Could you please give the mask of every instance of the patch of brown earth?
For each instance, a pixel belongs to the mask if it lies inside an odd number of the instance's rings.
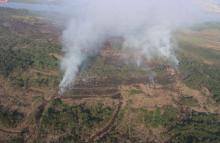
[[[202,88],[204,89],[200,91],[193,89],[192,89],[183,84],[184,83],[179,82],[176,84],[176,88],[177,86],[179,90],[181,95],[185,95],[194,97],[198,102],[199,106],[193,107],[191,107],[194,111],[201,112],[219,113],[220,113],[220,106],[216,104],[214,100],[210,97],[210,93],[206,90],[208,89]],[[206,92],[206,95],[203,93]]]
[[[130,90],[135,87],[133,86],[122,86],[121,88],[122,94],[125,99],[126,102],[129,103],[132,108],[137,108],[135,109],[142,108],[146,108],[150,110],[154,110],[158,107],[162,107],[175,104],[175,100],[173,99],[177,98],[178,94],[172,91],[165,89],[163,89],[161,85],[154,86],[150,85],[138,84],[139,90],[141,90],[143,93],[132,95],[129,94],[129,90]]]

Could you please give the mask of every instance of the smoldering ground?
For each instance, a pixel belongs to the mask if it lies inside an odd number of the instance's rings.
[[[122,45],[124,49],[133,49],[138,56],[134,59],[137,63],[141,63],[143,57],[148,60],[152,60],[156,57],[159,57],[168,61],[174,66],[179,64],[174,52],[174,45],[172,42],[172,32],[178,28],[183,26],[187,26],[204,21],[209,20],[210,18],[209,14],[203,10],[197,2],[197,0],[194,1],[190,0],[118,0],[65,0],[59,2],[60,11],[62,11],[62,15],[68,20],[65,23],[65,29],[62,36],[63,52],[66,54],[61,63],[61,68],[64,73],[63,78],[60,84],[60,93],[62,94],[65,90],[67,88],[73,84],[76,75],[82,62],[89,56],[87,55],[95,54],[102,47],[103,43],[111,37],[123,37],[124,41]]]

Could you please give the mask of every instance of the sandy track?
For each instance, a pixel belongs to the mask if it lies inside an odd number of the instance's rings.
[[[0,132],[4,132],[10,134],[20,134],[21,132],[21,130],[15,129],[10,129],[0,128]]]

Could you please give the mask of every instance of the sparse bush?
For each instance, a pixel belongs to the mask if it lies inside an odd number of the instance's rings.
[[[149,125],[156,128],[156,127],[160,127],[158,126],[162,125],[162,117],[161,112],[159,108],[155,109],[157,110],[151,111],[144,110],[144,120],[146,125]]]
[[[86,135],[90,134],[91,129],[110,118],[112,113],[112,109],[108,107],[106,107],[102,104],[99,104],[91,106],[87,106],[83,104],[72,106],[67,105],[63,103],[60,99],[56,99],[51,102],[51,106],[48,109],[43,115],[40,124],[41,135],[49,133],[52,134],[66,134],[58,141],[62,140],[62,142],[75,141],[82,141]]]
[[[216,102],[220,102],[220,67],[217,65],[208,65],[197,61],[193,59],[185,58],[187,57],[182,56],[180,63],[179,68],[183,76],[184,83],[188,86],[195,89],[201,89],[204,87],[206,87],[211,92],[213,99],[215,99]]]
[[[24,117],[24,114],[17,111],[11,111],[8,109],[2,106],[0,106],[0,123],[5,126],[8,127],[16,127],[18,123],[22,121]]]
[[[135,95],[143,93],[143,91],[141,89],[133,88],[128,91],[129,93],[129,95]]]
[[[185,115],[183,119],[179,121],[176,121],[176,124],[171,125],[169,128],[168,132],[171,136],[170,143],[216,143],[220,142],[220,127],[219,116],[217,115],[212,114],[200,113],[194,112],[194,113],[186,115]]]
[[[9,74],[15,70],[21,71],[25,70],[32,65],[33,61],[31,57],[25,52],[21,50],[15,50],[11,48],[8,49],[0,48],[0,73],[5,76],[9,76]]]
[[[184,96],[182,97],[181,98],[180,103],[187,106],[197,106],[198,105],[198,101],[194,98],[191,96]]]
[[[148,126],[149,125],[156,128],[160,126],[166,126],[174,123],[177,119],[177,117],[179,113],[179,109],[169,106],[164,109],[163,113],[162,113],[160,108],[157,108],[157,109],[153,111],[149,111],[144,109],[142,110],[144,113],[144,118],[145,124]]]

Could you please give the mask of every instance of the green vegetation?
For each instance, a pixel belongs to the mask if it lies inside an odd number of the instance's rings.
[[[160,126],[166,126],[172,124],[177,120],[177,115],[179,114],[179,110],[170,106],[169,106],[165,108],[163,113],[162,113],[160,108],[157,108],[157,109],[153,111],[149,111],[145,109],[142,109],[142,110],[144,114],[144,121],[147,126],[149,126],[149,125],[155,128],[156,128]]]
[[[141,112],[144,113],[144,122],[148,129],[150,127],[156,128],[161,127],[165,127],[167,130],[162,134],[168,137],[170,137],[169,138],[167,142],[172,143],[219,143],[220,141],[220,115],[216,114],[207,113],[193,112],[181,112],[180,109],[169,106],[168,105],[165,109],[159,108],[158,108],[153,111],[149,111],[145,109],[142,109]],[[116,129],[115,129],[109,133],[103,138],[99,141],[99,143],[103,143],[120,142],[124,140],[122,139],[128,139],[133,142],[137,142],[140,141],[138,138],[130,137],[128,131],[123,134],[119,135]]]
[[[148,124],[154,127],[157,127],[162,124],[162,117],[161,112],[159,108],[158,108],[154,111],[149,111],[145,110],[144,117],[145,124],[147,124],[148,126]]]
[[[16,14],[18,16],[22,16],[30,14],[30,12],[26,10],[20,10],[8,8],[1,7],[0,10],[0,17],[2,21],[4,17],[5,18],[10,18],[14,16]]]
[[[220,51],[209,48],[199,47],[201,46],[195,45],[199,42],[197,41],[193,41],[195,42],[191,43],[191,39],[190,38],[184,41],[180,41],[179,44],[181,49],[178,50],[179,57],[180,59],[183,58],[182,61],[185,58],[197,61],[198,62],[206,64],[205,62],[210,62],[211,65],[220,67],[219,59],[220,61]],[[196,37],[197,38],[202,41],[203,39]]]
[[[197,106],[198,105],[198,101],[194,98],[191,96],[184,96],[182,97],[181,98],[180,103],[187,106]]]
[[[191,45],[189,41],[190,40],[183,41],[179,40],[180,49],[177,51],[180,63],[179,65],[179,69],[182,75],[185,84],[190,87],[196,89],[200,90],[204,87],[208,89],[211,93],[213,98],[216,102],[220,102],[220,52],[216,50],[209,48],[197,47],[199,46],[191,43]],[[207,62],[209,63],[211,64],[207,64]]]
[[[57,76],[50,75],[50,73],[45,73],[49,75],[38,74],[37,77],[29,75],[30,74],[22,74],[29,69],[35,69],[39,71],[50,70],[56,70],[57,72],[59,61],[56,60],[49,56],[49,53],[52,52],[58,51],[56,46],[52,47],[51,45],[43,45],[39,47],[29,45],[31,47],[27,49],[16,49],[8,48],[8,49],[0,47],[0,72],[3,76],[8,77],[11,81],[11,82],[20,87],[37,86],[37,87],[46,86],[46,87],[50,86],[54,87],[58,85],[59,77]],[[38,45],[39,46],[39,42]]]
[[[210,114],[202,113],[195,113],[197,112],[190,114],[183,115],[185,116],[179,121],[175,121],[177,122],[169,127],[169,132],[168,132],[171,136],[170,142],[173,143],[219,143],[220,141],[220,120],[219,115]]]
[[[144,120],[146,125],[149,126],[156,128],[160,126],[166,127],[168,131],[164,133],[172,137],[169,140],[170,143],[216,143],[220,142],[220,116],[216,114],[202,113],[197,112],[187,113],[181,113],[179,109],[171,107],[167,107],[162,114],[161,109],[157,108],[156,110],[152,111],[143,110],[144,114]]]
[[[134,143],[143,141],[141,139],[129,136],[129,131],[128,129],[123,132],[126,132],[122,134],[115,130],[112,131],[105,136],[96,142],[99,143],[121,143],[125,142],[125,141]]]
[[[129,95],[135,95],[143,93],[143,91],[141,89],[133,88],[128,91]]]
[[[15,137],[10,140],[10,143],[24,143],[25,142],[23,137],[21,136],[17,136],[19,137]]]
[[[45,41],[41,41],[30,39],[26,39],[26,38],[19,35],[15,36],[11,35],[15,35],[12,32],[10,37],[5,36],[3,37],[5,38],[0,38],[0,54],[1,52],[0,57],[1,64],[0,62],[1,69],[1,73],[4,73],[5,75],[9,75],[11,71],[17,67],[20,68],[27,68],[31,65],[33,68],[42,70],[43,69],[57,69],[59,62],[52,57],[48,55],[51,53],[58,53],[59,51],[59,47],[50,43]],[[4,34],[3,32],[3,35],[7,35],[9,36],[11,34],[10,33]]]
[[[11,9],[6,9],[2,8],[4,9],[0,9],[0,33],[4,36],[0,36],[0,75],[1,75],[8,79],[15,85],[24,89],[26,89],[31,86],[36,87],[57,87],[60,78],[58,74],[54,75],[50,74],[50,70],[53,74],[53,71],[58,71],[59,65],[59,61],[50,55],[52,53],[60,53],[60,45],[49,41],[46,36],[41,34],[34,24],[29,21],[24,21],[23,18],[18,17],[25,17],[32,16],[31,14],[25,11],[21,10],[17,10],[15,16],[15,10]],[[33,73],[28,73],[32,69],[36,71],[36,77]],[[36,35],[40,34],[42,36],[34,37],[33,33]],[[13,17],[17,16],[17,18]]]
[[[1,74],[5,76],[9,76],[10,73],[16,70],[22,72],[27,69],[32,65],[33,61],[28,53],[22,50],[18,49],[15,50],[11,48],[7,49],[3,48],[0,48],[0,74]]]
[[[164,110],[162,108],[158,108],[153,111],[148,111],[147,109],[143,109],[134,111],[135,112],[139,112],[140,114],[140,118],[143,118],[143,122],[146,126],[146,128],[157,128],[162,126],[163,127],[167,127],[172,124],[175,124],[176,120],[177,120],[180,113],[179,109],[175,108],[171,106],[167,106]],[[118,130],[117,126],[116,125],[114,129],[105,136],[98,141],[98,143],[120,143],[125,141],[136,142],[143,142],[143,138],[139,138],[135,135],[133,134],[134,132],[134,128],[136,128],[132,126],[133,124],[129,127],[125,127],[125,129],[123,129],[123,132],[119,131]],[[138,132],[137,134],[139,134]]]
[[[104,123],[109,119],[110,119],[112,113],[112,109],[110,107],[106,107],[102,104],[98,104],[90,106],[85,105],[83,104],[70,106],[66,104],[64,104],[60,99],[56,99],[51,102],[51,103],[50,107],[44,113],[41,119],[40,124],[40,133],[41,135],[50,134],[56,135],[61,134],[66,134],[61,138],[59,138],[59,142],[69,142],[73,141],[78,142],[82,142],[85,138],[83,137],[90,135],[94,129],[96,127]]]
[[[197,62],[197,61],[189,59],[185,59],[181,61],[179,66],[182,73],[183,76],[184,74],[184,81],[186,85],[192,88],[198,89],[202,89],[204,87],[208,88],[211,93],[212,93],[212,97],[218,102],[220,102],[220,68],[216,66],[212,65],[212,66]]]
[[[16,110],[12,111],[2,106],[0,106],[0,124],[6,127],[12,127],[12,128],[16,127],[18,123],[19,123],[23,120],[24,116],[24,114],[17,111]]]
[[[198,31],[203,30],[207,28],[216,30],[220,30],[220,23],[218,22],[204,22],[206,23],[199,24],[192,27],[190,28],[193,30],[194,30]]]

